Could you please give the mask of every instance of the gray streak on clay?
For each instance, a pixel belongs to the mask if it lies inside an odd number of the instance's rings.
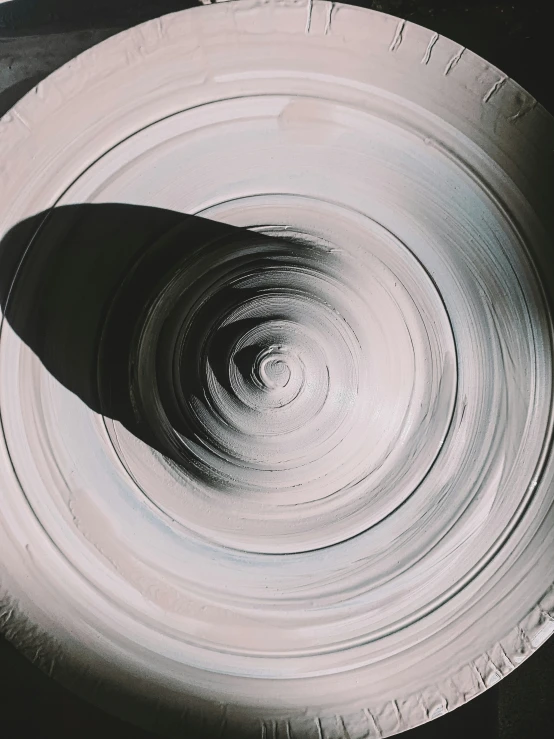
[[[324,33],[326,35],[331,32],[332,26],[332,21],[333,15],[335,8],[335,2],[329,0],[328,2]]]
[[[430,60],[433,49],[435,45],[438,41],[440,37],[438,33],[434,33],[432,37],[427,48],[424,56],[422,59],[422,64],[428,64]]]
[[[489,102],[493,95],[499,91],[502,86],[503,86],[507,79],[505,76],[502,76],[491,88],[486,94],[483,99],[485,103]]]
[[[393,39],[389,48],[391,52],[395,52],[400,46],[402,42],[404,29],[406,25],[406,20],[400,20],[396,29]]]
[[[313,0],[307,0],[307,9],[306,30],[306,34],[309,34],[311,29],[311,24],[313,8]]]
[[[460,47],[459,51],[456,53],[448,63],[445,69],[444,74],[446,76],[452,72],[452,71],[457,65],[460,61],[465,51],[465,47]]]

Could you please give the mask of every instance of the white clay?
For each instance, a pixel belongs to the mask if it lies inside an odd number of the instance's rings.
[[[142,333],[133,345],[137,372],[133,395],[147,425],[187,463],[182,466],[147,445],[116,419],[96,413],[53,376],[8,321],[3,321],[0,348],[0,405],[3,434],[0,450],[0,575],[4,631],[53,675],[94,700],[129,719],[175,737],[206,708],[205,737],[239,729],[243,736],[331,739],[389,736],[453,709],[500,679],[549,635],[554,615],[554,518],[551,457],[552,341],[548,300],[554,286],[548,267],[553,222],[545,193],[552,187],[553,119],[514,83],[476,56],[435,33],[382,14],[327,2],[241,0],[188,10],[132,29],[93,48],[45,80],[0,122],[0,237],[25,218],[57,205],[120,203],[168,209],[251,230],[249,242],[210,245],[180,268],[147,312]],[[173,367],[190,435],[175,430],[159,398],[157,361]],[[231,337],[223,381],[208,341],[224,329]],[[201,308],[233,281],[223,309]],[[195,355],[186,336],[194,328],[204,349]],[[170,342],[159,337],[170,318],[176,326]]]

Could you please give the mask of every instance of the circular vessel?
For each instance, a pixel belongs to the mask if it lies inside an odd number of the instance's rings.
[[[173,14],[131,29],[82,54],[41,83],[1,120],[0,302],[0,412],[1,416],[0,617],[4,632],[23,652],[68,687],[120,716],[169,736],[326,738],[389,737],[458,707],[509,673],[554,631],[554,536],[552,430],[552,249],[553,118],[518,85],[468,50],[426,29],[384,14],[329,2],[236,0]]]

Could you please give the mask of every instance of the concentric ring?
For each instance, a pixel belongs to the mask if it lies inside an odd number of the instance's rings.
[[[7,501],[0,520],[3,588],[15,618],[12,633],[26,651],[25,623],[49,636],[53,675],[88,696],[91,683],[103,685],[95,698],[125,716],[150,727],[162,715],[167,736],[194,728],[206,711],[223,735],[255,736],[272,726],[298,737],[392,735],[461,704],[508,672],[552,631],[554,600],[551,430],[552,363],[549,252],[553,223],[543,191],[552,171],[543,153],[554,132],[551,118],[510,81],[497,86],[497,71],[470,53],[417,27],[381,14],[318,1],[302,3],[236,1],[177,14],[113,38],[56,73],[2,122],[5,133],[1,267],[11,277],[2,292],[3,321],[0,345],[1,473]]]

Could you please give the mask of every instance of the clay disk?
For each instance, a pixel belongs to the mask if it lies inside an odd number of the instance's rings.
[[[36,87],[0,123],[0,284],[2,315],[0,346],[0,485],[0,619],[7,636],[56,679],[119,716],[168,736],[313,739],[386,737],[418,725],[461,705],[504,677],[554,632],[554,535],[552,431],[552,269],[553,118],[523,90],[491,65],[448,39],[388,15],[330,2],[240,0],[194,8],[131,29],[82,54]]]

